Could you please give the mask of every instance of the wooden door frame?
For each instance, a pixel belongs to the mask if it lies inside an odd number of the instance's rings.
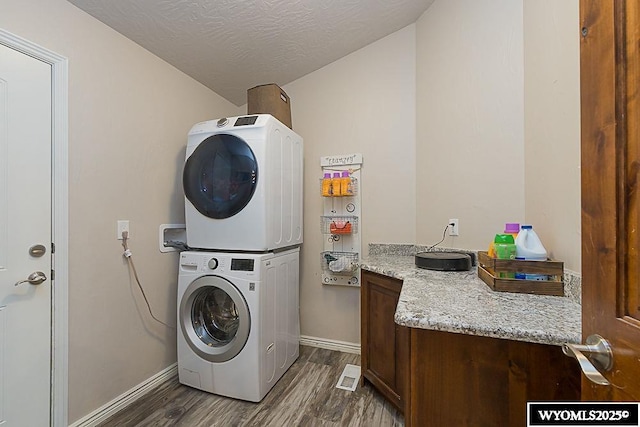
[[[68,59],[0,28],[0,44],[49,64],[52,71],[52,139],[51,143],[52,153],[52,240],[55,246],[52,265],[56,277],[51,279],[52,293],[51,307],[52,313],[51,350],[52,363],[51,367],[50,414],[51,426],[68,426],[68,246]]]

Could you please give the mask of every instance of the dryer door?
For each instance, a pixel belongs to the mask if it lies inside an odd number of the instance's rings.
[[[194,352],[207,361],[216,362],[223,362],[232,359],[242,350],[246,343],[249,335],[251,324],[249,308],[244,298],[238,289],[230,281],[218,276],[204,276],[197,279],[187,287],[180,303],[179,314],[180,327],[188,344]]]
[[[256,190],[258,175],[258,163],[253,152],[247,143],[238,137],[227,134],[216,134],[203,140],[186,161],[183,173],[183,185],[185,196],[201,214],[214,219],[223,219],[231,217],[239,212],[248,204]]]

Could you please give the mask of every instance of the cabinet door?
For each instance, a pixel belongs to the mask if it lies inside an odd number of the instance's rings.
[[[526,404],[531,401],[576,401],[580,399],[580,372],[577,363],[563,355],[559,346],[509,340],[414,328],[411,332],[411,403],[405,414],[405,426],[525,426],[527,417]]]
[[[409,329],[395,324],[394,317],[402,285],[402,281],[379,275],[374,273],[363,271],[361,289],[361,331],[363,384],[366,379],[395,406],[403,413],[407,382],[409,347]]]

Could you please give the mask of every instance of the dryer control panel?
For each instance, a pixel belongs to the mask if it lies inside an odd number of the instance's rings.
[[[240,126],[244,126],[253,125],[256,123],[258,116],[246,116],[244,117],[239,117],[235,122],[234,127]]]

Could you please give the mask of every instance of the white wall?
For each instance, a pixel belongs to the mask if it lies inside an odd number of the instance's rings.
[[[552,257],[565,262],[565,268],[580,272],[580,181],[579,0],[480,0],[436,0],[417,22],[417,243],[427,244],[438,241],[449,218],[460,218],[460,237],[447,237],[444,246],[472,249],[484,249],[495,233],[501,230],[505,222],[532,223]]]
[[[505,222],[519,222],[525,218],[524,166],[523,1],[503,0],[436,0],[417,22],[417,141],[416,146],[417,244],[433,244],[440,240],[449,218],[459,218],[460,236],[445,239],[444,246],[471,249],[485,249],[496,232],[502,232]]]
[[[532,224],[550,253],[551,257],[565,262],[565,269],[581,272],[581,227],[580,140],[580,49],[579,0],[524,0],[525,90],[525,201],[526,221]]]
[[[175,326],[176,307],[177,258],[175,254],[161,254],[158,249],[157,227],[163,223],[184,222],[180,174],[188,130],[195,122],[239,112],[236,107],[158,58],[63,0],[1,0],[0,27],[69,58],[69,407],[69,421],[73,422],[175,362],[175,331],[152,321],[122,256],[123,249],[116,237],[116,220],[131,220],[131,248],[141,281],[156,316]]]
[[[324,247],[319,224],[322,211],[319,180],[321,176],[320,157],[337,154],[363,153],[364,162],[361,177],[362,217],[360,228],[364,250],[370,242],[413,243],[415,238],[415,26],[411,25],[403,29],[300,79],[283,87],[292,100],[292,120],[294,130],[304,137],[305,148],[304,219],[305,223],[301,278],[301,334],[343,341],[359,343],[359,289],[321,285],[320,253]]]

